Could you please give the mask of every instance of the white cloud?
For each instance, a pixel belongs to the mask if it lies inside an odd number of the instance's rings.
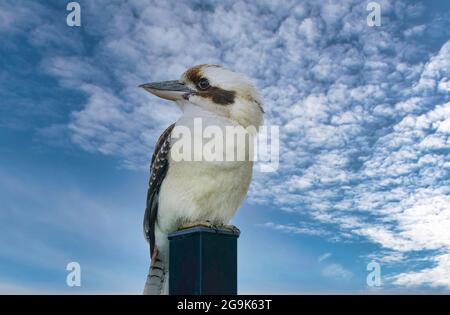
[[[384,250],[386,251],[381,251],[377,253],[373,253],[368,255],[368,260],[373,261],[375,261],[379,263],[384,263],[388,264],[395,263],[400,263],[405,260],[405,254],[401,252],[389,250]]]
[[[415,36],[419,36],[422,35],[426,28],[426,25],[417,25],[415,26],[410,28],[404,31],[404,35],[407,37]]]
[[[266,222],[268,223],[262,224],[263,227],[270,228],[274,230],[284,232],[284,233],[299,234],[318,236],[324,236],[328,234],[327,232],[322,229],[318,228],[302,227],[291,225],[276,224],[271,222]]]
[[[350,279],[353,275],[353,273],[346,269],[341,265],[336,263],[333,263],[323,268],[322,273],[324,277],[340,279]]]
[[[409,286],[414,287],[427,285],[432,287],[441,288],[450,288],[450,254],[443,254],[433,258],[434,266],[430,268],[425,268],[419,271],[415,272],[408,272],[399,274],[393,277],[395,284],[403,286]]]
[[[318,262],[320,263],[331,257],[332,255],[332,254],[328,252],[326,253],[325,253],[318,257]]]
[[[3,36],[7,34],[12,35],[22,34],[26,30],[34,27],[42,23],[42,16],[44,13],[43,7],[37,3],[29,3],[26,5],[22,5],[16,6],[14,1],[6,0],[2,2],[0,8],[0,32]]]
[[[441,89],[435,89],[440,84],[442,88],[446,86],[449,79],[448,74],[450,70],[450,41],[449,41],[443,45],[439,53],[431,58],[429,62],[425,65],[424,70],[421,75],[418,83],[415,87],[415,89],[424,91],[424,93],[432,93],[437,91],[441,91]],[[445,88],[441,92],[446,92]]]

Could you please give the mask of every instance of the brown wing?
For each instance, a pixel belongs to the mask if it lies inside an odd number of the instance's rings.
[[[158,208],[159,190],[168,170],[169,160],[171,133],[175,125],[176,124],[172,124],[161,135],[158,140],[152,157],[151,166],[151,171],[148,189],[146,206],[143,223],[145,236],[150,245],[150,255],[152,257],[155,246],[155,225],[157,218]]]

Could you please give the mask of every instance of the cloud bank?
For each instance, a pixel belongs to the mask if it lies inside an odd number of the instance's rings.
[[[280,168],[277,174],[256,173],[249,200],[256,204],[270,205],[292,213],[293,222],[265,223],[265,227],[299,234],[303,233],[338,239],[362,239],[379,245],[385,256],[412,259],[412,254],[425,253],[431,266],[395,275],[392,283],[404,286],[426,285],[450,288],[449,264],[450,242],[450,159],[450,41],[446,41],[450,17],[444,13],[422,21],[427,12],[423,3],[379,1],[382,11],[382,27],[369,28],[366,23],[366,3],[359,1],[253,1],[115,1],[105,3],[82,0],[84,45],[74,44],[80,34],[71,39],[55,25],[43,23],[31,33],[30,43],[38,47],[44,42],[59,46],[63,52],[44,56],[39,66],[43,72],[54,77],[62,87],[81,92],[86,97],[82,107],[72,111],[67,122],[57,126],[57,133],[63,130],[72,143],[88,151],[118,157],[122,166],[137,170],[146,170],[154,142],[162,130],[179,116],[176,107],[153,98],[136,87],[144,82],[177,78],[187,68],[198,63],[218,63],[247,74],[254,79],[265,100],[266,123],[280,125],[281,146]],[[45,11],[41,6],[22,3],[14,12],[2,5],[2,28],[21,33],[18,21],[31,9],[36,19],[19,24],[38,25]],[[318,223],[336,230],[331,233],[317,227]],[[343,273],[334,265],[326,274]]]

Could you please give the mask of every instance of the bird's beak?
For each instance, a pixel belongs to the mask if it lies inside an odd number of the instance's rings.
[[[165,81],[161,82],[156,82],[139,85],[147,91],[161,98],[174,101],[182,100],[187,95],[193,92],[189,87],[179,81]]]

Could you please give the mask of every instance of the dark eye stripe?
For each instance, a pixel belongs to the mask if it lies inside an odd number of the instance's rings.
[[[236,94],[234,91],[230,91],[222,89],[215,87],[211,87],[206,91],[202,91],[195,93],[197,95],[201,97],[208,98],[209,98],[215,103],[221,105],[229,105],[234,103]]]

